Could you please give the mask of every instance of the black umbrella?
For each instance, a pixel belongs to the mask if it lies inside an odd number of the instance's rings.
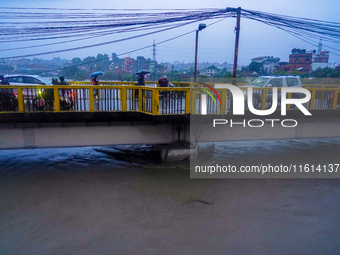
[[[150,71],[139,71],[141,72],[137,72],[136,75],[145,75],[150,73]]]

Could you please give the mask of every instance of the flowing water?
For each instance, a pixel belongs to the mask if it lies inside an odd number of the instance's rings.
[[[0,151],[0,254],[340,254],[340,179],[190,179],[189,162],[174,164],[160,164],[149,146],[91,147]],[[340,164],[340,139],[314,139],[307,140],[233,142],[215,145],[215,158],[228,154],[230,159],[259,163],[269,159],[276,159],[282,162],[324,160]],[[128,162],[112,155],[127,150],[132,156]]]

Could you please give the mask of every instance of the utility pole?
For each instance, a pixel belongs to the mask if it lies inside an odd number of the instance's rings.
[[[236,33],[235,45],[234,62],[233,73],[233,77],[232,84],[235,85],[236,85],[237,69],[238,53],[239,43],[240,25],[241,11],[241,7],[238,7],[236,11],[237,16],[237,20],[235,29]]]
[[[155,39],[153,42],[153,61],[156,61],[156,48]]]
[[[322,50],[322,39],[321,37],[319,42],[318,49],[318,53],[319,55]]]
[[[196,82],[197,72],[197,60],[198,44],[198,34],[199,30],[196,30],[196,36],[195,51],[195,55],[194,70],[194,82]]]
[[[196,29],[196,34],[195,51],[195,55],[194,72],[194,82],[196,82],[197,76],[197,62],[198,46],[198,35],[199,31],[200,31],[206,28],[206,24],[199,24],[199,26],[197,30]]]

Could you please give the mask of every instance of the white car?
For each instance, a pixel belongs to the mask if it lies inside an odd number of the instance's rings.
[[[254,92],[253,93],[253,105],[255,108],[259,108],[262,101],[262,97],[263,91],[259,90],[256,91],[256,88],[271,88],[275,87],[279,88],[284,87],[302,87],[300,76],[260,76],[250,83],[250,85],[247,85],[239,86],[245,88],[249,87],[253,87]],[[268,104],[268,108],[271,104],[272,100],[272,95],[271,90],[267,92],[266,101]],[[293,93],[292,96],[293,97],[299,98],[301,96],[299,94]],[[278,94],[279,101],[278,99],[279,102],[281,97],[281,92],[279,89]],[[244,93],[246,97],[247,92],[245,90]]]
[[[301,80],[299,76],[261,76],[257,78],[249,85],[239,86],[242,87],[302,87],[302,85]]]
[[[4,76],[8,81],[10,85],[52,85],[52,84],[49,80],[38,75],[33,75],[13,74],[5,75]],[[41,92],[41,90],[37,89],[23,89],[23,91],[24,99],[28,100],[29,99],[33,100],[38,97],[39,97],[39,92]],[[14,93],[17,93],[16,89],[12,89]]]
[[[48,91],[50,95],[52,89],[23,88],[23,94],[24,98],[25,110],[31,111],[32,110],[50,110],[53,108],[53,104],[51,104],[51,101],[47,100],[46,94]],[[51,81],[46,78],[41,77],[37,75],[24,75],[15,74],[11,75],[3,75],[7,79],[10,85],[53,85]],[[69,90],[64,90],[60,96],[60,104],[62,110],[68,110],[72,108],[74,104],[74,97],[73,93]],[[13,89],[13,91],[16,95],[16,89]],[[49,102],[47,106],[46,102]],[[53,96],[53,90],[52,93]]]
[[[41,77],[38,75],[24,75],[14,74],[12,75],[4,75],[5,79],[6,77],[10,84],[11,85],[52,85],[51,81],[48,80],[48,79]]]

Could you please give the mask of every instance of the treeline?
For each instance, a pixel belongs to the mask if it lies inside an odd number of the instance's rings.
[[[95,57],[93,56],[89,56],[83,59],[81,59],[78,57],[73,58],[70,63],[69,63],[63,67],[60,71],[60,75],[61,75],[68,79],[80,80],[84,80],[88,79],[91,72],[99,70],[105,72],[103,73],[108,72],[112,63],[113,57],[117,55],[114,52],[111,57],[111,58],[106,54],[99,54]]]
[[[126,73],[122,69],[125,58],[119,58],[116,53],[112,53],[110,57],[108,54],[97,54],[97,57],[89,56],[82,59],[78,57],[69,60],[58,58],[53,58],[52,60],[40,59],[21,59],[0,63],[0,74],[14,73],[33,74],[38,74],[46,77],[63,76],[67,79],[76,80],[88,80],[90,73],[97,71],[101,71],[105,74],[99,78],[102,80],[136,81],[136,76],[135,72],[131,73]],[[254,77],[262,75],[299,75],[303,78],[320,78],[329,79],[340,78],[340,68],[329,68],[319,69],[310,73],[301,73],[295,70],[286,72],[282,69],[269,72],[264,68],[262,63],[251,62],[248,66],[241,67],[243,69],[237,71],[237,78],[245,80],[246,77]],[[170,81],[193,81],[193,64],[188,63],[184,66],[176,63],[172,64],[168,63],[164,64],[153,63],[152,69],[150,66],[150,74],[147,78],[150,80],[158,80],[161,75],[166,75]],[[227,82],[231,81],[232,77],[230,70],[230,66],[219,68],[214,65],[210,65],[201,69],[197,72],[199,80],[203,82],[211,82],[217,79]],[[254,75],[249,76],[249,74],[257,73]],[[216,70],[212,73],[210,72]]]

